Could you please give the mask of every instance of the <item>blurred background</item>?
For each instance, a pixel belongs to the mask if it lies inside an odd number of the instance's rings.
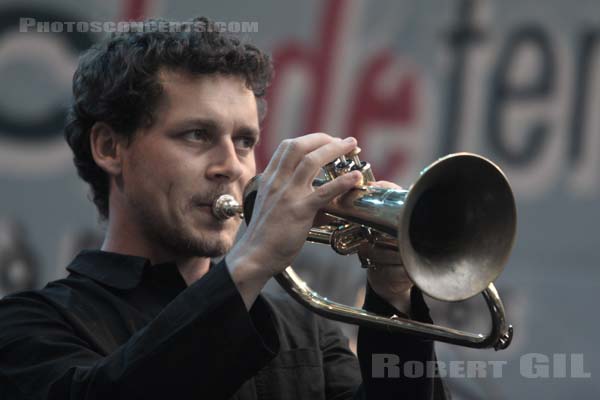
[[[502,368],[498,377],[488,363],[487,378],[450,377],[446,378],[455,399],[520,399],[534,396],[547,399],[594,398],[600,394],[600,346],[596,343],[600,329],[596,308],[600,300],[600,272],[598,268],[600,205],[600,53],[600,0],[408,0],[238,1],[96,0],[0,1],[0,296],[19,290],[43,286],[45,282],[65,276],[65,267],[79,249],[99,246],[103,231],[88,195],[88,189],[78,178],[62,134],[65,107],[70,97],[70,82],[80,53],[105,34],[90,32],[21,32],[20,18],[34,18],[38,21],[125,21],[155,16],[181,22],[202,14],[225,24],[226,28],[272,53],[277,73],[269,94],[269,115],[265,118],[258,158],[262,167],[282,139],[316,131],[357,138],[362,149],[361,158],[371,163],[376,177],[409,186],[422,168],[444,154],[467,150],[491,158],[507,173],[518,202],[518,236],[513,254],[497,285],[516,335],[507,351],[475,350],[437,344],[439,361],[493,361]],[[311,285],[330,298],[360,305],[365,276],[354,257],[336,256],[327,248],[311,245],[304,248],[296,267]],[[487,331],[489,319],[481,296],[452,305],[429,301],[436,322],[463,329]],[[356,329],[343,325],[344,332],[352,339]]]

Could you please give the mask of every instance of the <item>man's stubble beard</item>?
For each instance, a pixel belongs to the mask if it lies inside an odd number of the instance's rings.
[[[188,221],[166,221],[161,218],[156,216],[153,211],[148,209],[149,205],[147,204],[137,204],[134,209],[137,211],[139,220],[142,224],[142,228],[144,235],[150,239],[151,243],[155,243],[166,250],[178,259],[192,257],[210,257],[208,258],[220,257],[226,254],[233,245],[235,238],[235,234],[228,235],[224,238],[217,232],[213,237],[210,232],[198,232],[198,230],[191,228]],[[233,230],[233,227],[227,227],[226,230]],[[232,222],[227,220],[226,225]],[[181,216],[185,219],[186,215]],[[240,227],[238,226],[235,231]]]

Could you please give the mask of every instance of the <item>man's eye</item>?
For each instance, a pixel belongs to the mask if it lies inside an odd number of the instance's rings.
[[[248,136],[242,136],[244,137],[240,137],[236,138],[236,144],[239,148],[244,149],[252,149],[256,143],[256,139],[254,137]]]
[[[207,130],[203,129],[195,129],[184,134],[183,137],[187,140],[193,141],[197,142],[210,143],[212,139],[211,136]]]

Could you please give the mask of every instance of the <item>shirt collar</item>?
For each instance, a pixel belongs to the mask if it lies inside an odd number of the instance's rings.
[[[151,265],[150,261],[143,257],[115,253],[98,250],[82,250],[76,257],[67,268],[68,271],[77,273],[87,277],[107,286],[123,290],[132,289],[138,286],[142,278],[145,268]]]

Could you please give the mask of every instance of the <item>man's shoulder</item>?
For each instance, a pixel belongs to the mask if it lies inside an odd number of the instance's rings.
[[[0,299],[0,321],[10,323],[10,317],[14,318],[15,313],[23,314],[40,314],[45,313],[49,318],[62,314],[60,310],[76,307],[77,304],[81,304],[81,297],[85,291],[76,278],[68,277],[47,283],[43,288],[17,292],[7,295]]]
[[[48,330],[60,327],[68,329],[69,324],[65,316],[65,310],[69,303],[74,304],[72,297],[72,289],[56,280],[50,283],[41,289],[16,292],[8,295],[0,299],[0,348],[16,340],[23,340],[26,336],[39,335]]]

